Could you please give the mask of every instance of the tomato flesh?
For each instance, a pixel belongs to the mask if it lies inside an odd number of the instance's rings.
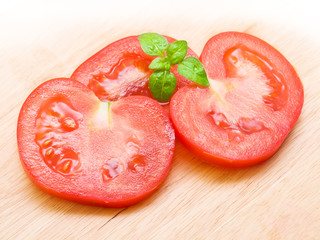
[[[288,95],[286,84],[283,75],[273,67],[271,62],[259,53],[252,51],[246,47],[240,44],[239,46],[236,46],[227,50],[224,56],[224,61],[226,65],[228,78],[239,78],[248,76],[251,72],[245,72],[245,70],[251,67],[260,72],[254,73],[259,76],[261,73],[263,78],[263,83],[267,85],[268,88],[270,88],[267,94],[263,96],[264,103],[272,108],[276,111],[281,109],[282,105],[286,103]]]
[[[91,90],[79,82],[68,79],[54,79],[44,83],[33,91],[23,105],[19,116],[17,137],[20,156],[23,166],[34,183],[43,190],[55,196],[86,204],[108,207],[124,207],[136,204],[151,194],[164,180],[170,168],[173,156],[175,141],[174,132],[170,121],[162,107],[155,100],[142,96],[130,96],[111,103],[100,102]]]
[[[133,95],[142,95],[152,97],[151,93],[148,86],[148,80],[153,71],[148,68],[149,65],[155,57],[149,56],[142,51],[137,35],[125,38],[124,38],[110,44],[91,57],[79,66],[72,75],[71,78],[81,82],[93,90],[93,91],[100,100],[105,101],[115,101],[123,97]],[[179,74],[177,70],[177,66],[173,66],[171,70],[177,78],[177,89],[178,89],[190,83],[190,81]],[[189,48],[188,49],[187,56],[192,56],[197,57],[195,53]],[[166,37],[169,43],[175,41],[175,39],[168,37]]]
[[[66,134],[79,128],[79,122],[83,117],[83,115],[72,108],[66,100],[57,98],[55,99],[51,99],[46,105],[41,107],[35,122],[36,122],[36,129],[35,140],[40,149],[39,150],[42,157],[48,166],[52,168],[53,170],[62,174],[71,174],[77,171],[80,167],[79,155],[71,148],[66,146],[65,140],[63,138]]]
[[[112,67],[108,73],[101,73],[94,75],[89,81],[88,86],[96,95],[100,100],[105,101],[114,101],[123,97],[133,95],[142,95],[151,97],[151,94],[147,84],[150,74],[152,73],[148,67],[151,61],[143,59],[137,55],[129,55],[121,59],[117,64]]]
[[[290,63],[278,52],[264,41],[244,33],[228,32],[219,34],[208,41],[200,58],[207,72],[210,84],[210,88],[204,88],[194,85],[187,86],[178,91],[171,99],[170,112],[173,123],[182,142],[200,158],[207,162],[221,166],[235,168],[251,166],[270,158],[277,150],[299,117],[303,103],[303,88],[300,80]]]

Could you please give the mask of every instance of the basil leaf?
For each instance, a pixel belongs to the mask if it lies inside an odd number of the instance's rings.
[[[169,62],[167,57],[163,58],[158,57],[153,60],[149,66],[149,69],[164,70],[170,70],[170,66],[171,66]]]
[[[159,101],[164,102],[168,101],[171,97],[175,89],[176,85],[176,79],[174,75],[174,74],[169,71],[165,70],[164,71],[158,70],[154,72],[150,75],[149,82],[149,87],[152,94],[155,99]]]
[[[208,86],[210,85],[204,68],[201,62],[197,58],[193,57],[186,57],[178,66],[178,72],[184,77],[202,86]]]
[[[169,44],[166,38],[159,34],[155,33],[145,33],[140,35],[139,35],[138,39],[139,39],[142,50],[147,54],[151,56],[164,56],[164,54]]]
[[[174,65],[179,63],[183,60],[187,53],[188,48],[187,46],[187,42],[183,40],[179,41],[176,41],[170,44],[167,50],[167,55],[170,61],[171,65]]]

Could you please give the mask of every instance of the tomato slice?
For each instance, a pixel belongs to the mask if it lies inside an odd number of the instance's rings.
[[[148,84],[149,77],[153,71],[148,68],[149,65],[155,57],[149,56],[143,52],[139,44],[138,36],[129,36],[131,37],[124,38],[112,43],[101,50],[88,59],[77,68],[70,78],[81,82],[90,88],[101,101],[114,101],[126,96],[133,95],[142,95],[152,97]],[[179,74],[177,70],[177,66],[173,66],[171,70],[177,78],[177,89],[178,89],[190,83],[190,81]],[[188,49],[187,56],[192,56],[197,57],[195,53],[189,48]],[[170,43],[176,40],[170,37],[166,37],[169,43]]]
[[[261,162],[271,157],[278,149],[297,120],[301,112],[304,98],[303,86],[293,67],[278,51],[265,42],[253,36],[244,33],[234,32],[224,32],[213,37],[206,43],[200,58],[207,72],[210,83],[210,88],[204,88],[194,85],[187,86],[179,90],[172,98],[170,106],[171,118],[181,140],[195,155],[207,162],[225,167],[237,168],[250,166]]]
[[[31,180],[40,188],[46,192],[62,198],[86,204],[110,207],[123,207],[132,205],[142,200],[148,196],[164,181],[171,165],[175,144],[175,137],[172,125],[164,110],[158,102],[144,96],[130,96],[111,103],[101,102],[88,87],[79,82],[68,79],[53,79],[42,84],[33,91],[24,103],[19,116],[17,134],[19,152],[22,163]]]

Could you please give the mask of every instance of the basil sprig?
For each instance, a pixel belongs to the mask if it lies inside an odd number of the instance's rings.
[[[202,86],[209,86],[209,82],[204,68],[201,62],[196,57],[189,57],[185,58],[188,49],[187,42],[183,40],[181,41],[176,41],[169,44],[166,38],[159,34],[155,33],[144,33],[138,37],[142,50],[147,54],[151,56],[157,56],[148,67],[155,70],[151,75],[149,79],[149,87],[153,97],[159,101],[164,102],[168,101],[171,97],[176,87],[176,78],[170,70],[171,66],[178,64],[178,71],[180,75]]]
[[[145,53],[151,56],[164,56],[164,54],[169,44],[166,38],[159,34],[155,33],[144,33],[146,34],[141,34],[139,37],[139,39],[141,47]]]
[[[178,66],[178,71],[181,75],[194,82],[202,86],[204,86],[208,87],[209,83],[206,72],[205,71],[201,62],[197,58],[193,57],[186,57]]]
[[[159,101],[164,102],[168,101],[172,95],[176,86],[176,78],[173,73],[167,70],[158,70],[151,74],[151,75],[149,79],[149,87],[153,97]]]
[[[150,69],[161,70],[170,70],[171,65],[167,57],[158,57],[153,60],[149,66]]]

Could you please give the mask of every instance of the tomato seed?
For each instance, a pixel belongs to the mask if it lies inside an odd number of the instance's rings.
[[[49,140],[44,141],[42,145],[43,148],[46,148],[51,146],[52,145],[52,141],[48,139]]]
[[[62,127],[69,131],[75,130],[77,128],[77,124],[73,118],[69,117],[65,117],[62,122]]]
[[[51,148],[47,150],[45,154],[46,156],[52,158],[54,155],[54,150]]]

